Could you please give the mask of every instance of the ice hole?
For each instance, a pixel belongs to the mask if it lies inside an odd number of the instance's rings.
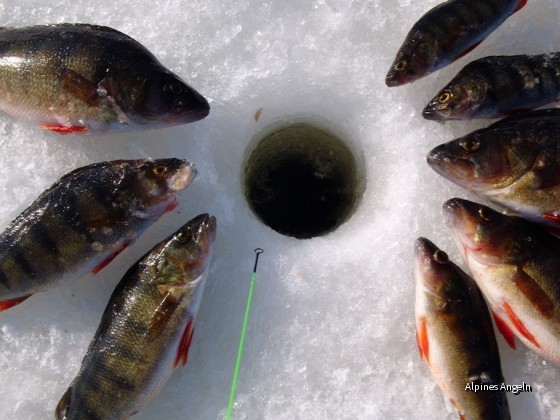
[[[353,213],[363,192],[357,161],[351,148],[346,142],[328,130],[308,123],[301,122],[286,124],[254,139],[247,152],[243,170],[244,193],[251,209],[262,222],[279,233],[300,239],[306,239],[327,234],[333,231],[346,221]]]

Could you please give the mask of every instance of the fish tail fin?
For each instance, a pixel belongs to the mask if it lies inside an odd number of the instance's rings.
[[[72,387],[70,386],[63,395],[56,407],[55,412],[55,419],[58,420],[66,420],[66,416],[70,402],[71,398],[72,391]]]

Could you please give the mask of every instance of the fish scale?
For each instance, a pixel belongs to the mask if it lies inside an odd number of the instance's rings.
[[[196,217],[145,255],[127,272],[114,291],[102,317],[100,324],[84,358],[80,371],[58,404],[55,414],[56,419],[124,419],[136,412],[155,396],[180,360],[186,361],[190,337],[184,342],[184,330],[192,334],[192,323],[198,310],[214,242],[216,227],[215,219],[205,214]]]
[[[190,163],[180,159],[166,159],[152,160],[140,160],[104,162],[80,168],[67,174],[46,191],[20,215],[8,227],[0,236],[0,310],[7,308],[33,293],[53,287],[90,272],[96,273],[102,268],[164,213],[174,201],[178,191],[188,186],[196,172]]]

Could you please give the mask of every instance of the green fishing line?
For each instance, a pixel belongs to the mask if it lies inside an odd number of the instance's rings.
[[[242,328],[234,374],[231,389],[229,402],[226,416],[226,420],[230,420],[234,402],[237,383],[244,346],[247,325],[251,306],[252,298],[256,277],[256,273],[259,255],[265,251],[260,248],[256,248],[254,251],[256,255],[249,291]]]

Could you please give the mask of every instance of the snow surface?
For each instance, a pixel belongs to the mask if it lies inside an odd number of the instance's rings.
[[[447,68],[413,84],[389,89],[383,84],[386,72],[411,25],[424,13],[441,1],[383,0],[239,0],[231,3],[213,0],[170,1],[1,0],[0,21],[5,27],[66,22],[85,22],[111,26],[134,37],[211,101],[211,115],[199,123],[156,131],[99,137],[57,136],[0,115],[0,225],[5,226],[59,176],[84,164],[112,159],[183,156],[196,163],[200,175],[182,196],[180,208],[165,216],[103,272],[67,286],[39,294],[0,315],[0,417],[7,419],[52,419],[55,406],[74,377],[113,288],[130,265],[157,242],[198,213],[209,212],[218,218],[218,240],[187,366],[176,371],[159,396],[134,419],[224,419],[256,246],[263,247],[233,419],[306,419],[457,418],[418,357],[414,336],[413,240],[426,235],[459,262],[460,256],[442,219],[441,203],[454,196],[474,198],[436,175],[425,163],[425,155],[432,147],[488,124],[484,121],[439,123],[423,120],[419,113],[428,100],[467,62],[487,55],[539,53],[560,49],[560,5],[554,0],[531,1],[473,52]],[[302,241],[284,237],[261,224],[251,213],[243,197],[240,177],[247,144],[269,125],[294,119],[327,122],[338,132],[344,133],[362,159],[367,188],[357,211],[349,221],[328,236]],[[522,347],[513,352],[499,336],[503,371],[508,384],[532,384],[534,392],[508,396],[513,419],[560,418],[560,370]],[[261,118],[255,123],[254,112],[263,107]]]

